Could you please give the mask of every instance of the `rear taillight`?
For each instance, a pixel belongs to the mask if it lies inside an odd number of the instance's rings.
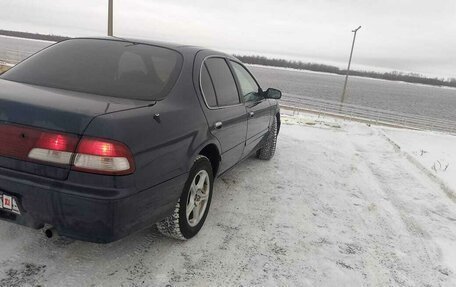
[[[58,164],[67,165],[71,164],[71,161],[78,139],[76,136],[64,134],[51,133],[45,132],[41,132],[40,136],[33,147],[28,154],[28,158],[35,160]]]
[[[7,124],[0,124],[0,156],[4,156],[24,160],[33,160],[44,161],[52,163],[69,165],[71,162],[71,156],[75,149],[78,141],[78,137],[67,134],[44,131],[24,126]]]
[[[133,157],[127,146],[119,142],[109,140],[93,138],[83,137],[78,145],[74,161],[74,168],[72,169],[88,172],[119,175],[132,173],[134,169]]]
[[[85,172],[115,175],[122,175],[129,174],[134,172],[134,164],[133,157],[127,146],[119,142],[110,140],[87,137],[83,137],[81,140],[75,135],[45,131],[18,125],[0,124],[0,156],[4,156],[24,160],[36,161],[60,165],[72,166],[72,169]]]

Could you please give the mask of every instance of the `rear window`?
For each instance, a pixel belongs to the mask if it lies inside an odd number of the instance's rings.
[[[174,85],[179,75],[182,65],[182,56],[176,51],[161,47],[124,41],[119,41],[96,39],[74,39],[61,42],[46,49],[19,64],[2,75],[2,79],[18,82],[75,91],[129,99],[150,100],[159,100],[164,98]]]

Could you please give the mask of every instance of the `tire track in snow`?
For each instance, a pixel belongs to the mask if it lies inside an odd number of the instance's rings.
[[[178,242],[158,236],[153,229],[145,230],[112,244],[99,245],[60,239],[47,240],[33,230],[0,222],[0,255],[10,258],[0,268],[0,281],[5,269],[21,270],[23,262],[46,265],[46,269],[26,282],[32,284],[50,286],[184,286],[189,285],[208,286],[285,285],[308,286],[373,286],[452,285],[455,281],[455,273],[442,262],[442,253],[434,241],[437,237],[456,242],[455,227],[456,212],[453,203],[439,193],[438,187],[392,148],[381,136],[365,126],[336,128],[318,124],[314,126],[282,126],[276,158],[268,162],[249,159],[218,180],[207,222],[199,235],[189,242]]]
[[[430,171],[411,155],[408,153],[404,151],[402,151],[400,146],[393,140],[389,137],[382,131],[381,130],[381,135],[394,147],[396,151],[400,153],[404,156],[413,164],[418,168],[430,178],[438,184],[439,184],[442,190],[452,201],[456,203],[456,192],[452,189],[439,178],[434,174]]]
[[[364,146],[359,148],[359,140],[356,136],[352,137],[353,144],[362,155],[368,167],[372,174],[381,184],[383,190],[391,203],[395,207],[407,230],[412,235],[412,242],[416,241],[414,245],[419,258],[428,268],[423,269],[417,276],[426,276],[430,285],[434,282],[445,282],[448,275],[444,274],[440,265],[441,258],[438,246],[432,243],[432,234],[439,236],[448,236],[448,234],[440,234],[432,229],[436,226],[431,224],[423,225],[424,221],[429,221],[428,215],[441,206],[441,203],[437,206],[430,206],[418,204],[414,205],[414,194],[419,192],[421,196],[438,202],[442,202],[448,206],[452,206],[453,202],[442,200],[440,196],[433,191],[440,189],[440,185],[431,180],[419,169],[413,164],[408,162],[403,155],[391,145],[390,149],[386,148],[382,151],[381,139],[390,144],[377,130],[371,130],[366,136],[377,137],[379,140],[371,142],[370,151]],[[440,217],[439,224],[444,226],[452,222],[445,222],[450,217]],[[389,168],[385,168],[382,162],[389,162]],[[406,283],[398,281],[401,285]],[[451,236],[454,238],[454,232]],[[432,226],[431,230],[428,226]]]

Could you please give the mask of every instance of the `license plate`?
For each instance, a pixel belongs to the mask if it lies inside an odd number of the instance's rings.
[[[7,211],[20,215],[21,213],[19,208],[17,199],[15,197],[4,194],[0,194],[0,210],[4,210]]]

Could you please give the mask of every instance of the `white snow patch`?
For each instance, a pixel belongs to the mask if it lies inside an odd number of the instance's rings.
[[[161,237],[153,227],[109,245],[92,244],[61,238],[49,240],[37,231],[0,221],[0,286],[42,285],[49,286],[220,286],[456,286],[456,204],[435,180],[409,160],[403,151],[425,149],[435,158],[449,158],[448,153],[436,155],[439,150],[448,151],[453,142],[442,140],[440,148],[432,148],[434,134],[424,133],[413,138],[409,143],[424,137],[429,145],[409,145],[402,143],[400,151],[385,137],[385,133],[397,140],[410,138],[410,131],[402,130],[392,131],[357,123],[309,115],[294,117],[284,115],[275,157],[270,161],[262,161],[252,158],[245,161],[217,180],[209,217],[200,234],[190,241],[180,242]]]
[[[385,128],[384,131],[387,137],[391,139],[395,143],[405,152],[411,156],[424,166],[427,170],[443,181],[453,192],[456,192],[456,136],[435,132],[427,132],[408,130],[404,130]]]

